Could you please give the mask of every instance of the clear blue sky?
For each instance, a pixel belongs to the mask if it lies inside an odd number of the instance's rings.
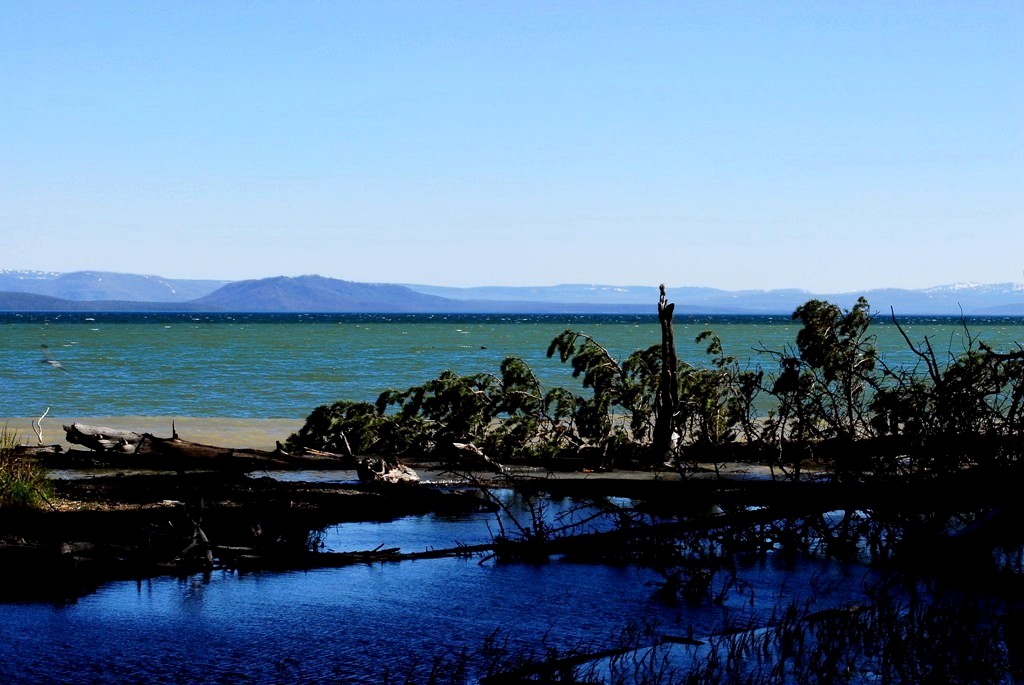
[[[348,280],[466,286],[574,283],[704,285],[730,289],[800,287],[822,293],[951,283],[1024,281],[1024,1],[1001,2],[687,2],[381,2],[0,1],[0,268],[121,271],[184,278],[238,279],[314,273]]]

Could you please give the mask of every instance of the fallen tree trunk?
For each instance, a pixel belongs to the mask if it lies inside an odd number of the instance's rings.
[[[57,443],[53,445],[40,445],[36,446],[30,445],[19,445],[15,447],[15,452],[16,456],[26,458],[34,458],[47,457],[51,455],[59,455],[64,453],[63,447]]]
[[[68,443],[80,445],[96,451],[129,454],[136,452],[136,448],[143,438],[143,434],[134,432],[99,426],[92,426],[73,422],[70,426],[63,426]]]
[[[183,440],[177,437],[164,438],[145,433],[134,454],[147,460],[161,462],[173,470],[209,469],[242,472],[266,470],[285,470],[308,469],[325,470],[355,468],[354,460],[326,453],[303,455],[293,455],[283,450],[280,445],[273,451],[246,448],[238,449],[215,446]]]
[[[202,444],[181,439],[175,430],[172,438],[163,438],[150,434],[75,423],[64,427],[69,442],[89,448],[91,452],[71,451],[63,454],[59,449],[54,451],[37,451],[38,455],[47,457],[47,465],[53,468],[100,467],[135,469],[186,471],[193,470],[221,470],[240,473],[263,470],[281,470],[312,469],[323,470],[356,468],[355,460],[327,453],[293,455],[283,450],[280,443],[274,451],[251,449],[239,449]]]

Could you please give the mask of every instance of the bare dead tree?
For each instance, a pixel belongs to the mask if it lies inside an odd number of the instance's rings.
[[[657,407],[652,445],[652,458],[661,460],[670,458],[673,450],[673,435],[675,431],[675,417],[678,406],[678,360],[674,340],[673,323],[674,304],[667,301],[665,285],[661,283],[658,311],[662,339],[661,350],[661,370],[657,398]]]

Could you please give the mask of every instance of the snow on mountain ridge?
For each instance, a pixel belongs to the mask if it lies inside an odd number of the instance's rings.
[[[1024,283],[1014,283],[1010,282],[989,284],[974,282],[963,282],[959,283],[936,286],[929,288],[923,289],[919,292],[926,293],[946,293],[970,291],[981,293],[998,293],[1019,292],[1024,290]]]
[[[19,280],[51,280],[60,276],[62,272],[55,272],[36,270],[23,270],[2,268],[0,271],[0,275],[5,276],[12,277]]]

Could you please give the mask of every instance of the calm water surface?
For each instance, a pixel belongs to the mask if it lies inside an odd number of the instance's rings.
[[[385,668],[403,676],[410,668],[426,668],[435,656],[480,648],[488,635],[499,630],[515,645],[534,645],[543,637],[560,647],[607,641],[628,622],[653,623],[664,634],[707,634],[729,619],[744,623],[752,616],[768,616],[780,597],[813,597],[824,606],[856,597],[867,574],[862,570],[805,562],[793,568],[771,560],[739,571],[745,585],[719,606],[668,605],[652,598],[658,576],[647,570],[555,561],[546,565],[478,563],[478,559],[438,559],[302,572],[240,575],[222,571],[203,576],[111,583],[71,604],[0,604],[0,682],[65,682],[88,683],[143,682],[380,682]],[[406,551],[486,541],[492,517],[478,515],[454,518],[426,516],[404,518],[393,522],[345,524],[327,531],[325,544],[336,551],[400,545]]]

